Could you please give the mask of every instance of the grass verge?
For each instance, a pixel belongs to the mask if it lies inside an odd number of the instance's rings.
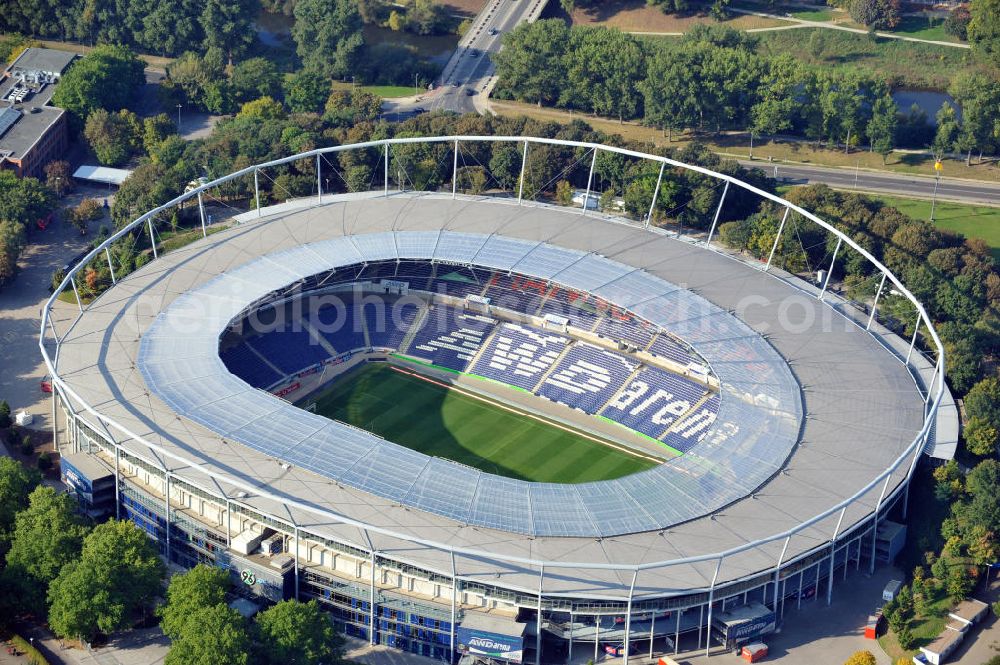
[[[1000,261],[1000,207],[970,205],[939,201],[935,207],[934,222],[939,227],[960,233],[968,238],[979,238],[987,242],[991,248],[994,258]],[[931,206],[930,201],[880,195],[873,197],[916,219],[929,219]]]

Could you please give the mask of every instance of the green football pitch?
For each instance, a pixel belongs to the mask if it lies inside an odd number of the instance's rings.
[[[375,433],[389,440],[428,455],[442,457],[495,474],[535,482],[576,483],[612,479],[650,468],[657,463],[524,413],[515,411],[382,363],[368,363],[348,373],[316,400],[316,413]]]

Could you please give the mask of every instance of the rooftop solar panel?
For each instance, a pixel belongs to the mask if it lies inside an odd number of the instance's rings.
[[[0,109],[0,138],[21,118],[22,114],[20,110],[10,107]]]

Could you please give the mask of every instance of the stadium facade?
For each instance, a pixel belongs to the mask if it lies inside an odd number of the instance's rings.
[[[110,244],[126,233],[149,232],[155,259],[79,308],[53,307],[60,291],[76,292],[79,267],[72,270],[44,309],[40,345],[54,382],[53,409],[65,422],[61,451],[96,478],[75,480],[85,501],[113,491],[114,514],[142,525],[168,559],[185,567],[204,562],[230,569],[242,593],[268,600],[317,598],[349,635],[446,661],[472,655],[501,662],[576,662],[608,650],[624,657],[738,643],[774,628],[788,605],[831,596],[835,579],[891,559],[899,548],[908,484],[920,454],[934,444],[933,426],[943,391],[944,352],[924,310],[896,277],[847,237],[809,212],[727,176],[659,157],[601,145],[519,137],[443,137],[393,140],[323,149],[247,169],[206,184],[139,218],[90,254],[113,268]],[[565,348],[591,346],[586,366],[599,365],[623,348],[628,370],[592,369],[608,379],[583,400],[570,371],[558,373],[569,352],[561,347],[539,373],[535,393],[587,415],[607,414],[654,442],[688,431],[671,456],[650,470],[607,481],[570,485],[519,481],[427,456],[295,407],[288,400],[329,366],[397,356],[448,365],[514,385],[510,345],[537,353],[539,332],[555,319],[563,328]],[[732,186],[757,194],[837,238],[832,263],[854,252],[878,270],[876,307],[866,312],[829,289],[829,278],[813,285],[774,267],[727,254],[711,241]],[[204,225],[203,198],[228,181],[261,177],[283,163],[314,158],[319,186],[328,155],[345,150],[376,151],[385,167],[374,191],[285,202],[239,215],[236,225],[169,253],[157,252],[155,221],[187,200],[196,201]],[[299,369],[257,349],[245,350],[271,369],[254,375],[250,356],[222,361],[219,344],[253,313],[349,286],[363,293],[417,292],[419,302],[377,341],[363,324],[364,343],[327,337]],[[627,218],[588,211],[594,161],[603,151],[649,162],[657,190],[674,169],[689,169],[718,180],[723,191],[707,237],[682,237]],[[492,197],[457,194],[461,145],[499,141],[573,149],[592,162],[582,208],[560,208],[522,190]],[[610,411],[641,373],[675,361],[652,345],[661,336],[709,368],[688,410],[652,431],[638,409]],[[455,146],[451,192],[405,192],[405,175],[391,152],[414,142]],[[435,338],[420,332],[436,311],[467,311],[478,304],[493,323],[458,331],[481,339],[466,355],[436,356],[457,338],[451,328]],[[879,323],[878,298],[907,298],[937,358],[928,357]],[[545,283],[543,299],[530,307],[489,300],[500,280]],[[547,318],[545,304],[558,291],[623,314],[613,326],[568,307]],[[494,276],[463,292],[429,288],[441,273]],[[696,429],[684,421],[711,401],[714,409]],[[541,385],[555,374],[563,377],[555,387]]]

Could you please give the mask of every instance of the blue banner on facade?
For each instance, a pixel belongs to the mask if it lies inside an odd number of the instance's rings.
[[[523,638],[495,633],[459,626],[457,630],[456,638],[458,643],[458,649],[463,653],[475,654],[504,660],[514,663],[521,663],[523,651]]]

